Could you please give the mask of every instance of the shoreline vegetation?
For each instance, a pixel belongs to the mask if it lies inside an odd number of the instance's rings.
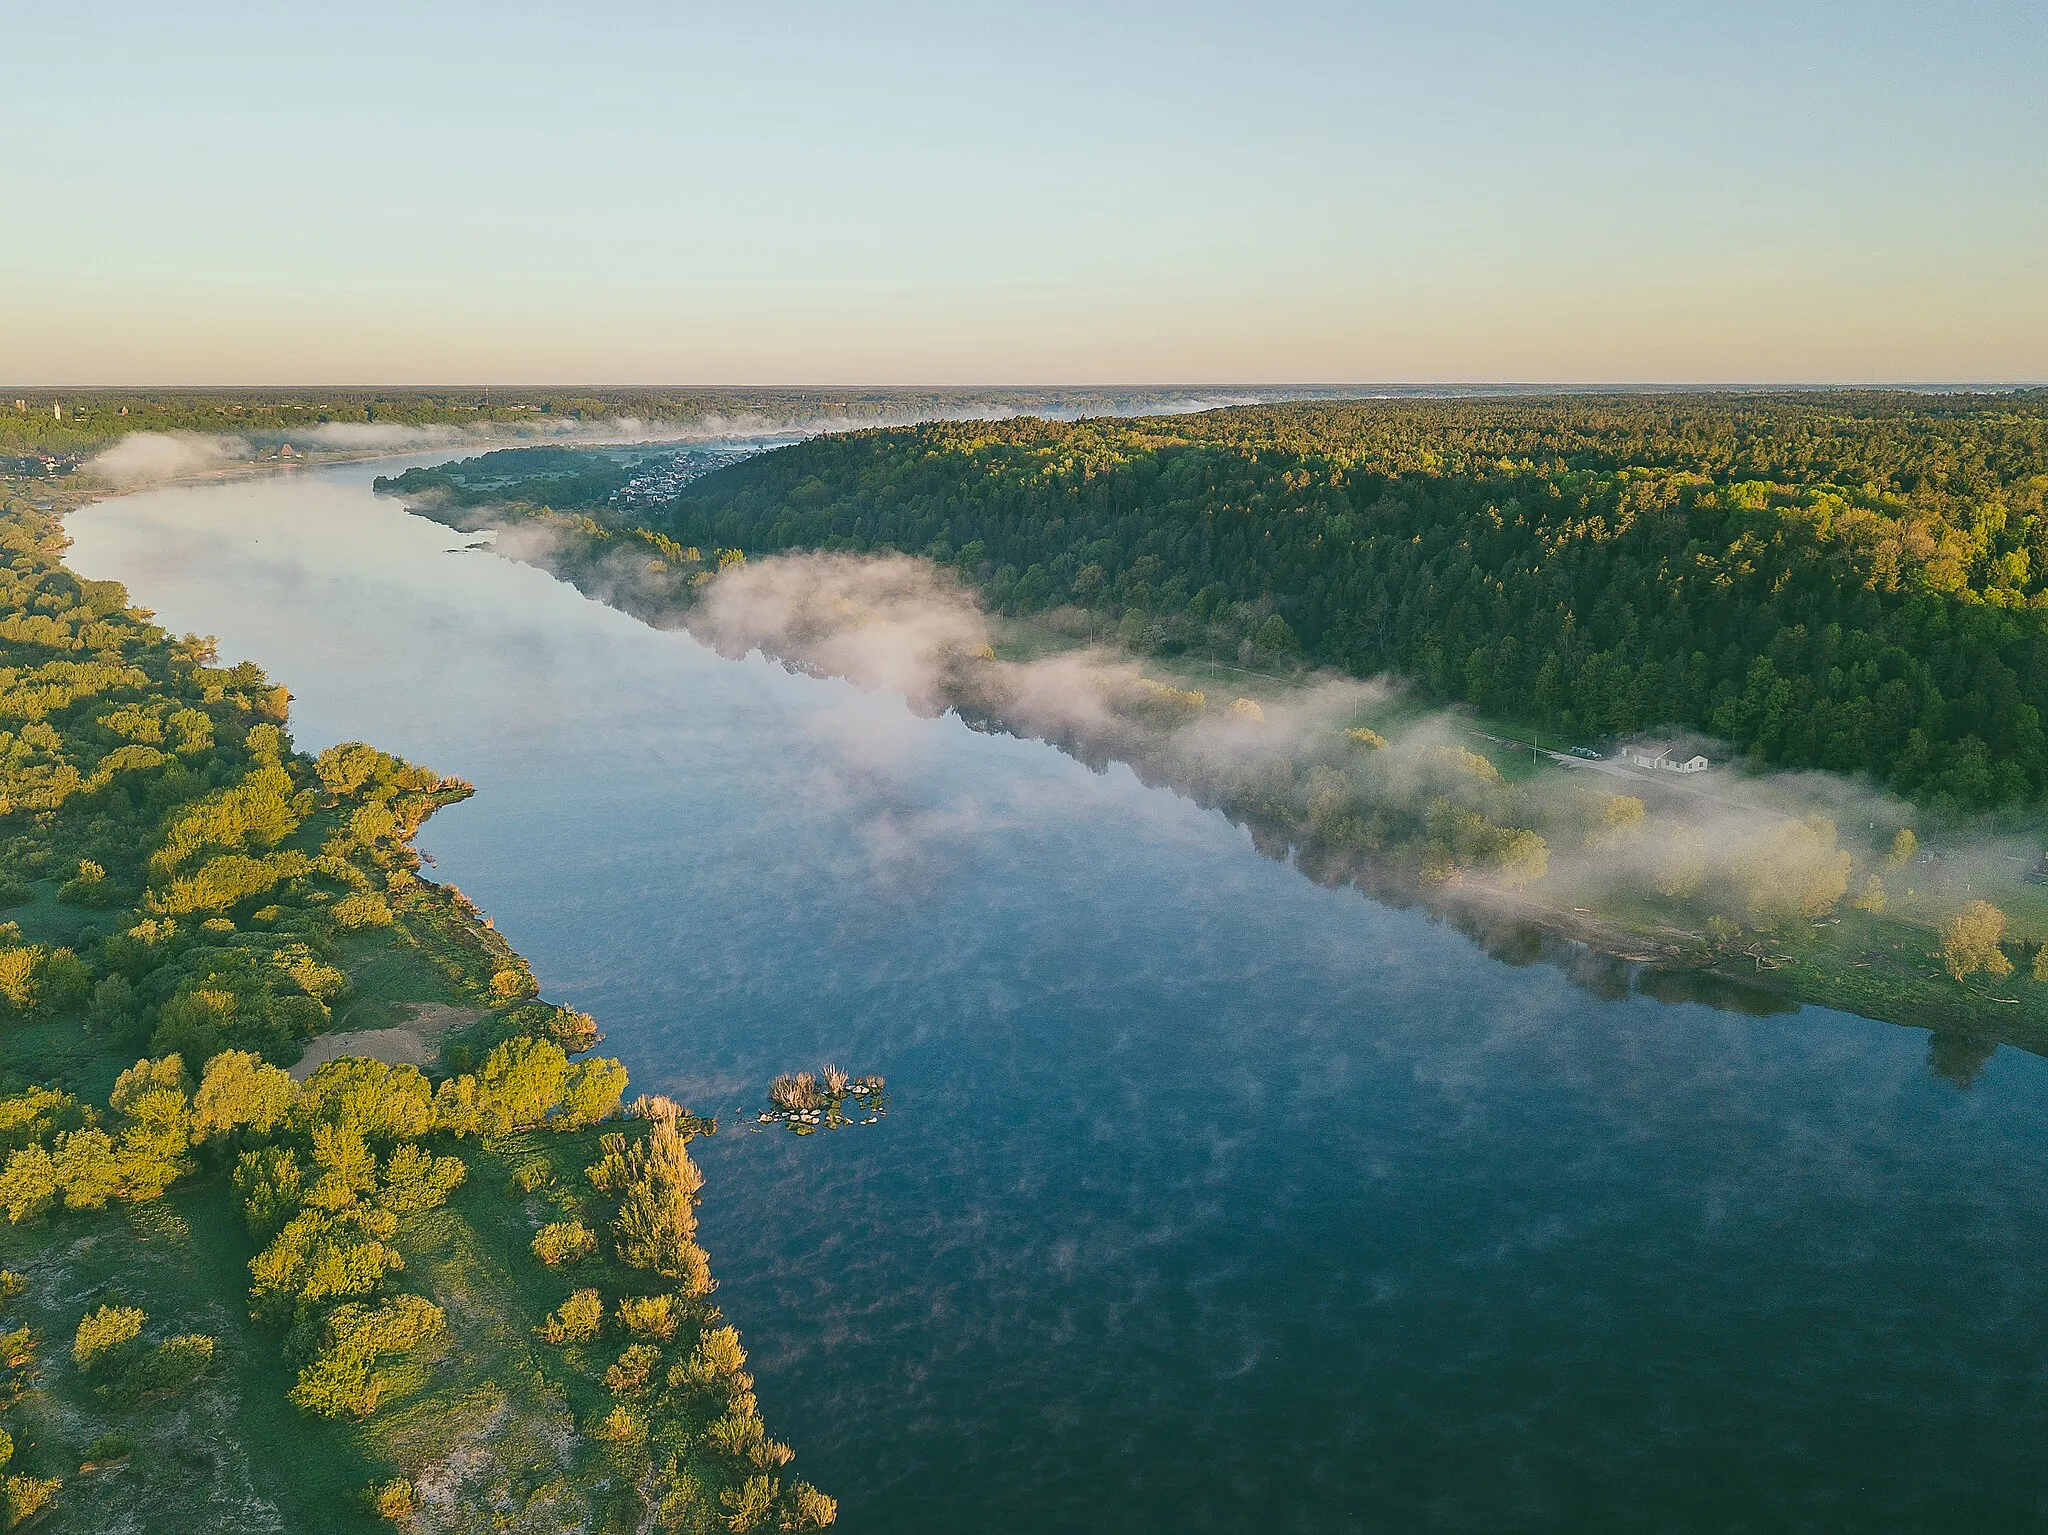
[[[275,1529],[792,1531],[830,1525],[834,1501],[788,1473],[791,1450],[766,1434],[739,1338],[720,1312],[694,1212],[703,1179],[687,1148],[717,1127],[659,1096],[633,1099],[588,1016],[542,1000],[530,969],[459,890],[424,879],[412,839],[426,817],[472,788],[355,742],[308,757],[291,746],[288,693],[252,665],[218,666],[209,641],[166,634],[113,583],[82,580],[64,565],[61,515],[89,494],[73,482],[0,482],[0,1227],[0,1527],[116,1528]]]
[[[1114,760],[1245,825],[1263,852],[1395,904],[1421,903],[1512,963],[1551,962],[1598,995],[1638,993],[1770,1013],[1808,1001],[1933,1030],[1932,1068],[1965,1084],[2000,1042],[2048,1053],[2048,919],[2038,806],[2048,769],[2039,723],[2048,688],[2048,407],[2043,399],[1848,395],[1298,404],[1146,420],[939,423],[813,439],[686,479],[664,500],[620,495],[633,469],[592,452],[580,500],[502,453],[378,481],[416,512],[464,530],[499,529],[496,545],[657,626],[686,626],[719,649],[904,691],[914,708],[1049,741],[1099,769]],[[885,629],[907,604],[958,616],[950,582],[985,626],[953,626],[913,673],[868,675],[855,631]],[[1616,745],[1659,729],[1714,752],[1715,769],[1695,781],[1625,766]],[[1406,659],[1413,683],[1396,690],[1365,680]]]

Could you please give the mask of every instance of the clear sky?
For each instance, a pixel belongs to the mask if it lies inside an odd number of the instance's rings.
[[[354,382],[2010,381],[2048,379],[2048,4],[1586,0],[1316,4],[631,3],[69,4],[8,0],[0,6],[0,380],[25,383]]]

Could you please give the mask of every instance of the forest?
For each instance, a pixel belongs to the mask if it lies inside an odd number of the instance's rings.
[[[1733,744],[1752,764],[1858,774],[1928,807],[1972,810],[2037,801],[2048,788],[2048,392],[2012,395],[1692,395],[1293,403],[1142,420],[944,422],[815,438],[723,470],[686,488],[651,526],[679,544],[766,552],[797,549],[902,550],[955,567],[1005,614],[1081,608],[1112,622],[1118,639],[1141,653],[1206,656],[1263,671],[1307,664],[1359,675],[1394,672],[1436,700],[1465,702],[1494,718],[1588,744],[1678,726]]]
[[[209,641],[165,633],[113,583],[83,580],[65,567],[58,509],[9,488],[0,522],[0,1224],[0,1526],[106,1530],[149,1509],[153,1528],[788,1531],[829,1525],[834,1502],[784,1471],[792,1452],[765,1433],[739,1337],[720,1315],[694,1209],[703,1180],[687,1145],[713,1127],[660,1096],[627,1102],[625,1068],[598,1055],[592,1019],[541,999],[531,970],[458,890],[426,879],[410,839],[428,815],[471,787],[356,742],[308,755],[292,747],[289,694],[252,665],[220,666]],[[426,1011],[449,1025],[428,1068],[346,1053],[309,1069],[299,1062],[316,1036],[403,1025]]]

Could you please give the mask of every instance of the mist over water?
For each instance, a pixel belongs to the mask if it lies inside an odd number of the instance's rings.
[[[367,492],[389,462],[279,479],[150,492],[75,514],[73,564],[289,684],[302,748],[358,737],[477,783],[478,797],[433,818],[420,842],[532,960],[548,995],[592,1011],[641,1089],[673,1091],[700,1112],[753,1111],[771,1074],[823,1061],[888,1075],[894,1112],[880,1124],[813,1138],[722,1132],[704,1144],[703,1232],[726,1312],[745,1334],[769,1431],[797,1448],[796,1471],[839,1497],[847,1531],[2036,1528],[2048,1507],[2038,1442],[2048,1386],[2048,1067],[2002,1050],[1966,1094],[1926,1072],[1926,1035],[1815,1009],[1762,1019],[1643,1000],[1595,1001],[1549,967],[1508,968],[1417,911],[1391,911],[1258,856],[1242,830],[1115,767],[1100,776],[1048,747],[917,716],[897,697],[717,655],[684,634],[656,632]]]

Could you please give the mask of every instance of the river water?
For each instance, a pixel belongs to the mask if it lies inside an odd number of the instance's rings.
[[[878,1124],[815,1137],[723,1132],[704,1144],[703,1230],[726,1311],[747,1339],[769,1429],[798,1449],[795,1470],[838,1496],[848,1532],[2039,1529],[2048,1512],[2041,1443],[2048,1383],[2048,1063],[2001,1050],[1966,1092],[1928,1072],[1926,1034],[1814,1008],[1769,1018],[1586,994],[1550,967],[1508,967],[1426,916],[1313,885],[1222,819],[1114,769],[1100,776],[1051,749],[915,717],[896,699],[713,654],[681,634],[657,632],[368,493],[382,463],[125,497],[73,515],[74,565],[289,684],[302,748],[358,737],[478,784],[477,797],[432,819],[420,843],[532,961],[548,995],[592,1011],[640,1088],[669,1090],[701,1112],[754,1111],[770,1075],[827,1061],[888,1076],[894,1110]]]

